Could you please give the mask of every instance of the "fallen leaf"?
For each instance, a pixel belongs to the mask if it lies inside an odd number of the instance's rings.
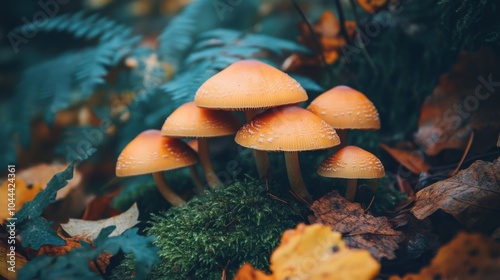
[[[408,280],[433,279],[477,279],[485,280],[489,279],[494,280],[498,279],[500,272],[500,244],[480,234],[470,234],[461,232],[449,243],[441,247],[429,266],[424,268],[417,274],[410,274],[406,275],[402,278],[394,276],[389,279],[393,280],[401,279]]]
[[[91,240],[95,239],[104,227],[105,228],[113,225],[117,227],[109,236],[118,236],[126,230],[130,228],[139,223],[138,218],[139,214],[136,202],[132,207],[125,212],[117,216],[106,219],[95,221],[89,221],[78,219],[71,219],[65,224],[61,224],[61,226],[69,235],[73,237],[77,236],[85,238]]]
[[[286,59],[283,65],[283,69],[286,71],[293,71],[304,66],[321,66],[323,57],[324,57],[326,64],[334,64],[338,59],[341,48],[346,44],[346,40],[341,34],[340,22],[334,14],[333,12],[327,10],[322,15],[318,21],[312,27],[315,36],[312,35],[306,22],[300,22],[298,26],[300,33],[298,41],[302,44],[313,50],[317,50],[318,46],[315,42],[316,39],[321,47],[322,55],[308,56],[301,54],[294,54]],[[347,33],[350,38],[353,38],[356,28],[356,23],[352,21],[346,21],[344,24]]]
[[[237,274],[235,279],[248,280],[254,279],[259,280],[275,279],[279,280],[294,279],[313,280],[356,279],[372,279],[378,275],[380,269],[380,265],[370,254],[367,250],[349,249],[342,239],[342,235],[337,232],[333,232],[329,226],[318,224],[311,225],[299,224],[296,228],[285,231],[282,236],[280,244],[271,255],[271,262],[270,269],[273,275],[266,275],[262,272],[254,269],[250,265],[243,266]]]
[[[433,184],[416,193],[416,203],[411,211],[420,220],[427,218],[438,210],[442,210],[451,215],[461,224],[469,229],[474,229],[489,234],[500,226],[500,190],[500,161],[488,162],[478,160],[469,167],[451,178]]]
[[[500,100],[499,88],[500,72],[497,66],[500,62],[499,58],[489,49],[482,49],[474,53],[464,53],[460,55],[457,63],[450,72],[441,76],[438,84],[431,95],[426,99],[422,107],[418,124],[419,128],[415,136],[415,141],[427,154],[432,156],[437,154],[444,149],[464,149],[467,145],[471,132],[475,132],[475,139],[471,152],[484,152],[494,146],[500,129],[500,111],[498,107]]]
[[[366,213],[359,203],[350,202],[343,197],[335,190],[327,194],[312,204],[310,208],[314,212],[314,216],[309,217],[310,223],[321,223],[330,225],[333,230],[342,233],[345,241],[349,247],[369,250],[372,255],[379,260],[385,257],[393,260],[396,256],[394,252],[398,247],[398,243],[402,240],[402,234],[392,228],[391,224],[386,217],[373,217],[370,213]]]
[[[21,171],[18,173],[16,177],[23,179],[28,185],[32,185],[38,188],[44,189],[53,176],[58,173],[63,171],[67,168],[69,164],[56,164],[58,163],[48,164],[42,163]],[[73,178],[68,181],[68,185],[57,192],[56,200],[64,198],[72,189],[76,187],[81,183],[82,177],[80,173],[75,169],[73,173]]]
[[[87,220],[94,221],[119,215],[124,212],[111,207],[111,201],[120,193],[121,189],[117,188],[116,190],[103,196],[96,197],[88,204],[82,217],[82,220]]]
[[[76,248],[82,248],[81,241],[88,243],[92,245],[92,241],[86,238],[80,236],[78,237],[65,237],[61,236],[67,244],[62,246],[50,245],[44,245],[37,251],[37,255],[54,256],[60,256],[65,255],[69,252]],[[107,252],[102,252],[95,261],[91,262],[89,260],[89,265],[91,270],[98,273],[100,271],[105,271],[110,262],[111,254]],[[96,267],[98,264],[99,268]]]
[[[404,236],[403,240],[399,243],[398,256],[397,262],[406,263],[410,266],[415,265],[415,260],[425,253],[435,251],[438,247],[440,245],[438,237],[434,232],[434,231],[431,221],[427,220],[419,220],[408,211],[403,211],[389,220],[393,224],[394,228],[402,232]]]
[[[89,243],[91,242],[88,239],[80,237],[69,237],[67,238],[63,236],[59,236],[64,240],[66,244],[61,246],[51,245],[53,244],[45,245],[41,246],[39,250],[37,251],[37,255],[58,256],[64,255],[66,254],[74,248],[80,248],[81,246],[80,240]]]
[[[236,275],[234,276],[233,280],[272,280],[277,279],[272,276],[273,275],[268,275],[263,272],[263,271],[256,269],[251,265],[249,264],[244,264],[238,271]]]
[[[387,4],[387,0],[356,0],[360,7],[367,12],[372,13],[374,13],[380,10]]]
[[[388,146],[383,144],[379,144],[381,148],[382,148],[387,152],[399,163],[415,174],[419,174],[423,172],[427,174],[431,166],[426,162],[424,157],[419,150],[405,150],[398,148],[392,148]]]
[[[9,198],[15,198],[15,211],[19,209],[27,202],[32,200],[42,189],[38,186],[29,185],[24,182],[20,177],[16,177],[11,184],[10,180],[5,180],[0,187],[0,196],[2,203],[1,202],[2,207],[0,207],[0,220],[5,220],[12,217],[11,212],[8,207],[9,202]],[[14,189],[14,196],[10,195],[9,186],[10,184],[10,189]]]
[[[8,244],[0,240],[0,254],[2,261],[0,261],[0,278],[10,280],[15,280],[17,276],[17,271],[23,267],[27,263],[27,259],[15,250],[14,251],[13,256],[9,256],[12,254],[11,245]],[[11,267],[13,267],[14,271],[10,270]]]

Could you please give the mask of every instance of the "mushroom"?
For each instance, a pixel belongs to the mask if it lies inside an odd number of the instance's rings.
[[[194,102],[198,106],[206,108],[239,111],[244,111],[248,122],[262,109],[266,109],[284,105],[300,103],[308,99],[307,93],[298,82],[283,72],[271,66],[259,61],[253,60],[242,60],[232,64],[209,79],[200,87],[196,93]],[[254,155],[256,162],[258,173],[260,178],[266,177],[269,171],[269,162],[267,153],[254,150]]]
[[[346,145],[347,129],[366,129],[375,130],[380,129],[380,122],[378,112],[373,104],[363,93],[346,86],[337,86],[316,97],[307,108],[309,110],[326,121],[331,126],[337,130],[342,144],[338,148]]]
[[[160,192],[168,202],[174,206],[182,205],[185,201],[180,197],[168,186],[163,175],[162,171],[166,171],[176,169],[193,165],[197,163],[197,157],[195,152],[186,144],[179,139],[166,137],[162,137],[159,130],[148,130],[141,133],[132,140],[122,151],[118,158],[116,166],[116,176],[123,177],[147,174],[151,173]]]
[[[368,179],[381,178],[385,176],[384,167],[378,158],[371,153],[356,146],[345,146],[336,153],[330,156],[323,161],[318,168],[317,171],[320,176],[334,178],[347,178],[347,187],[345,196],[349,201],[353,201],[355,197],[357,188],[357,179]]]
[[[310,112],[300,107],[293,105],[289,105],[271,109],[254,117],[250,122],[246,124],[237,132],[235,140],[239,145],[261,151],[281,151],[285,152],[285,156],[287,172],[292,191],[307,202],[311,202],[312,198],[306,188],[301,174],[298,156],[298,151],[303,151],[325,149],[338,145],[340,141],[334,129],[321,119]]]
[[[212,110],[198,107],[192,102],[188,102],[176,109],[165,121],[160,132],[163,136],[176,137],[196,137],[198,140],[198,156],[206,177],[208,184],[212,189],[222,185],[213,169],[209,154],[207,138],[223,136],[235,134],[241,125],[236,118],[229,112]]]

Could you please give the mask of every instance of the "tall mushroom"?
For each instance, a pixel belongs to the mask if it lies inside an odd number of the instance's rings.
[[[163,175],[162,171],[166,171],[176,169],[193,165],[197,163],[197,157],[195,152],[186,144],[179,139],[166,137],[162,137],[159,130],[148,130],[141,133],[132,140],[123,150],[118,158],[116,166],[116,175],[119,177],[125,177],[152,173],[155,182],[160,192],[168,202],[174,206],[182,205],[185,201],[174,192],[168,185]]]
[[[375,130],[380,129],[380,122],[377,110],[373,104],[363,93],[346,86],[337,86],[316,97],[307,108],[309,110],[326,121],[330,125],[337,130],[340,138],[341,144],[339,148],[346,145],[347,129],[360,129]]]
[[[235,141],[240,145],[257,150],[264,151],[284,151],[288,176],[292,191],[307,202],[311,202],[312,198],[306,188],[301,174],[298,156],[298,151],[304,151],[326,149],[340,144],[340,141],[334,129],[321,119],[310,112],[300,107],[291,105],[266,110],[264,113],[258,115],[240,129],[236,135]]]
[[[211,188],[215,188],[222,185],[213,169],[209,154],[207,138],[225,136],[235,134],[240,127],[238,120],[229,112],[212,110],[198,107],[192,102],[188,102],[176,109],[165,121],[160,132],[163,136],[176,137],[196,137],[198,140],[198,155],[208,183]]]
[[[253,60],[243,60],[234,63],[210,78],[197,90],[194,102],[196,105],[205,108],[238,111],[244,111],[248,122],[262,109],[266,109],[289,104],[295,104],[308,100],[307,93],[298,82],[283,72],[271,66],[259,61]],[[269,162],[267,153],[253,150],[260,179],[265,177],[269,170]]]
[[[349,201],[353,201],[355,197],[357,188],[357,179],[371,179],[384,177],[385,173],[383,165],[377,157],[371,153],[356,146],[345,146],[336,153],[325,159],[319,166],[317,171],[320,176],[334,178],[348,178],[347,187],[345,196]]]

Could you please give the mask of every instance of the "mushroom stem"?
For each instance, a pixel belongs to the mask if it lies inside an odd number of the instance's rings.
[[[213,189],[223,185],[221,183],[213,169],[209,154],[208,142],[206,138],[199,138],[198,141],[198,153],[199,159],[205,175],[209,187]]]
[[[167,183],[164,177],[162,172],[153,172],[152,175],[156,184],[158,189],[165,199],[173,206],[179,206],[185,203],[185,201],[172,190]]]
[[[261,179],[265,178],[269,175],[268,172],[270,172],[270,165],[267,152],[263,151],[253,150],[253,154],[256,162],[256,166],[258,171],[259,179]],[[260,112],[257,110],[246,110],[245,114],[247,121],[249,121]]]
[[[306,202],[311,203],[312,201],[312,197],[308,192],[305,186],[301,173],[298,157],[298,152],[285,152],[286,167],[289,180],[291,186],[291,190],[298,196],[304,199]]]
[[[378,179],[374,179],[370,180],[369,184],[369,188],[374,192],[376,192],[378,188]]]
[[[196,188],[196,189],[200,194],[204,192],[204,187],[195,165],[191,165],[189,169],[191,177],[192,180]]]
[[[347,185],[345,194],[345,198],[349,201],[354,201],[356,195],[357,187],[357,179],[348,179],[347,181]]]
[[[338,146],[334,147],[334,149],[339,150],[347,145],[347,129],[336,129],[336,131],[338,135],[340,140],[340,144]]]

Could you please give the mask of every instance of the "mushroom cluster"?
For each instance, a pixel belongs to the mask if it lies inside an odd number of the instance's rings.
[[[344,178],[348,179],[345,197],[352,202],[355,198],[357,187],[357,179],[367,179],[380,178],[385,176],[384,167],[377,157],[369,152],[355,146],[345,146],[347,142],[347,130],[352,129],[375,130],[380,129],[380,122],[378,112],[372,102],[362,93],[356,90],[346,86],[337,86],[327,91],[319,96],[311,102],[307,109],[323,119],[330,125],[338,131],[340,138],[341,144],[338,151],[324,160],[318,168],[318,175],[325,177]]]
[[[338,86],[324,93],[311,102],[307,110],[296,105],[308,99],[307,93],[298,82],[285,73],[265,63],[254,60],[242,60],[232,64],[203,83],[197,91],[193,102],[184,103],[166,118],[161,130],[149,130],[141,133],[127,145],[120,155],[116,167],[116,176],[128,176],[152,173],[158,188],[167,201],[176,206],[184,203],[183,199],[173,192],[166,182],[162,171],[190,166],[192,180],[201,193],[204,189],[194,165],[199,161],[209,187],[216,188],[223,185],[218,178],[212,166],[207,139],[236,134],[235,140],[239,145],[253,149],[257,168],[260,179],[267,177],[270,172],[269,162],[267,152],[284,152],[287,173],[292,192],[306,204],[313,201],[305,185],[301,173],[298,156],[298,152],[332,148],[345,142],[346,129],[380,129],[380,123],[377,111],[371,102],[360,92],[345,86]],[[385,175],[383,166],[374,155],[357,147],[347,146],[325,160],[318,169],[320,176],[349,178],[346,196],[352,200],[356,194],[356,178],[378,178]],[[248,122],[241,127],[237,119],[230,111],[244,111]],[[195,138],[198,140],[187,145],[179,138]],[[341,131],[340,138],[335,129]]]

